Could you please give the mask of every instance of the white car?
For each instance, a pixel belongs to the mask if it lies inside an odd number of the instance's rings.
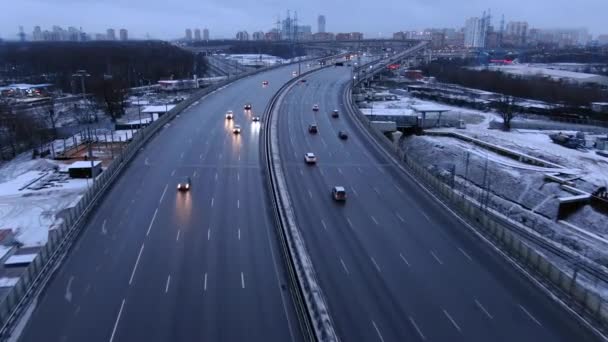
[[[293,75],[294,77],[298,75],[297,71],[293,71],[292,73],[292,77]]]
[[[316,155],[315,157],[314,153],[308,152],[310,153],[306,153],[304,157],[306,163],[309,164],[315,164],[316,162]]]
[[[232,110],[230,110],[226,112],[225,117],[227,120],[231,120],[233,119],[233,115],[234,115]]]
[[[316,104],[314,106],[313,104],[312,110],[316,112],[319,111],[319,106],[320,105]]]
[[[240,125],[234,125],[233,129],[233,133],[235,134],[239,134],[241,133],[241,129]]]
[[[332,190],[332,196],[335,201],[346,201],[346,191],[344,187],[342,186],[334,186]]]

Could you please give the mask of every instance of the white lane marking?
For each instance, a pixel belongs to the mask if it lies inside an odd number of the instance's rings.
[[[321,175],[325,176],[325,174],[322,168],[319,168],[319,170],[321,174]]]
[[[321,138],[322,144],[323,142],[324,147],[327,147],[327,145],[324,139],[325,138]]]
[[[474,299],[474,300],[476,304],[488,318],[493,319],[493,317],[485,308],[477,299]]]
[[[302,169],[299,170],[301,175],[303,176],[304,174]]]
[[[377,166],[377,168],[381,173],[385,174],[385,172],[381,166]]]
[[[222,159],[222,153],[219,153],[219,157],[218,155],[219,159]]]
[[[400,253],[400,257],[409,268],[410,264],[406,258]]]
[[[323,221],[325,220],[321,220],[322,225],[325,230],[327,230],[327,227],[325,222]]]
[[[431,220],[427,214],[423,212],[421,212],[422,214],[426,219],[430,224],[431,222]]]
[[[410,315],[409,320],[410,322],[417,332],[421,338],[422,340],[426,340],[426,338],[414,320]]]
[[[338,167],[337,169],[340,174],[343,174],[342,170],[340,170],[342,169]]]
[[[384,341],[383,337],[375,322],[372,319],[371,323],[373,324],[373,328],[374,327],[377,334],[381,342],[385,342]]]
[[[355,188],[353,187],[351,187],[353,192],[355,195],[356,196],[358,196],[358,194]]]
[[[66,288],[65,298],[67,302],[71,302],[72,298],[71,286],[74,279],[74,276],[70,276]]]
[[[400,213],[395,213],[395,214],[400,221],[404,223],[405,223],[405,221],[403,217],[398,214]]]
[[[157,207],[154,213],[153,217],[150,223],[149,227],[147,231],[146,236],[148,236],[150,232],[154,222],[157,214],[158,209]]]
[[[443,263],[431,249],[430,253],[434,258],[440,265],[443,265]]]
[[[237,208],[240,208],[240,200],[237,199]]]
[[[243,289],[245,288],[245,284],[244,275],[242,271],[241,274],[241,284]]]
[[[349,218],[347,218],[348,225],[352,228],[353,228],[353,225]]]
[[[374,216],[370,216],[373,222],[377,225],[379,225],[379,223],[375,218]]]
[[[205,273],[204,276],[204,283],[203,290],[206,291],[207,287],[207,273]]]
[[[159,201],[159,205],[161,203],[163,199],[168,188],[168,184],[167,183],[162,194]]]
[[[451,316],[448,312],[447,310],[443,309],[443,312],[445,315],[453,325],[459,332],[461,332],[461,328],[459,326]]]
[[[342,266],[348,276],[350,274],[348,269],[345,264],[342,258],[340,258],[340,263],[341,261]]]
[[[197,175],[197,171],[194,171],[193,174],[193,178],[196,178]]]
[[[171,176],[174,176],[176,171],[175,169],[174,169],[171,174]]]
[[[378,271],[379,272],[381,272],[381,270],[379,266],[373,257],[369,257],[371,258],[371,260]]]
[[[102,224],[101,231],[101,232],[103,235],[107,235],[107,231],[108,232],[106,228],[106,220],[105,218]]]
[[[171,277],[169,274],[167,280],[166,284],[165,293],[168,293],[169,288],[171,279]]]
[[[309,196],[312,200],[313,196],[312,193],[309,189],[308,191]]]
[[[461,253],[471,261],[472,261],[472,259],[463,249],[459,247],[460,248],[458,248]]]
[[[395,185],[395,188],[401,193],[403,193],[403,191],[399,186]]]
[[[184,152],[183,151],[180,155],[180,157],[182,160],[184,156]]]
[[[214,197],[212,197],[211,202],[211,207],[215,206],[214,205]]]
[[[113,329],[111,336],[109,341],[112,342],[114,338],[116,331],[118,325],[120,320],[121,316],[125,303],[125,298],[124,300],[123,298],[122,303],[117,316]]]
[[[240,181],[240,175],[238,171],[237,174],[237,182]]]
[[[358,171],[361,173],[363,173],[363,170],[359,167],[357,167]]]
[[[203,154],[200,154],[199,159],[203,159]]]
[[[178,230],[177,232],[176,241],[179,241],[180,233],[182,231]]]
[[[542,324],[529,312],[520,304],[518,305],[521,309],[521,310],[525,312],[527,316],[531,319],[537,324],[540,326],[542,326]]]
[[[208,232],[207,236],[208,238],[208,242],[210,239],[211,233],[211,229],[209,228],[208,227]]]
[[[215,178],[216,183],[218,179],[218,175],[216,171],[215,175],[214,180]]]
[[[238,161],[242,160],[241,159],[240,153],[238,156]]]
[[[380,191],[377,189],[379,188],[373,187],[373,190],[378,194],[376,195],[380,195]]]
[[[132,273],[129,280],[129,285],[131,285],[139,262],[143,251],[144,249],[144,243],[142,243],[142,245],[140,248],[140,250],[132,271]]]
[[[242,239],[241,238],[241,232],[239,228],[238,230],[238,240]]]

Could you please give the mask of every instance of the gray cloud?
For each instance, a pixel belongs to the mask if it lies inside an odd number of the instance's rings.
[[[181,37],[185,28],[209,28],[213,37],[233,37],[237,30],[268,30],[273,27],[279,14],[283,19],[287,8],[297,11],[300,24],[311,24],[316,31],[316,16],[321,13],[327,16],[327,29],[334,32],[345,31],[361,31],[369,35],[389,35],[394,31],[435,27],[461,27],[467,17],[478,16],[485,10],[491,9],[497,27],[503,13],[508,20],[526,20],[533,27],[547,28],[564,27],[588,27],[593,34],[608,33],[604,20],[608,7],[608,0],[585,0],[581,1],[563,0],[404,0],[355,2],[342,0],[329,1],[325,0],[286,0],[282,1],[268,0],[253,1],[247,0],[185,0],[173,1],[151,0],[67,0],[44,1],[40,0],[23,0],[4,2],[0,16],[0,38],[15,38],[21,24],[29,34],[35,24],[48,28],[53,25],[82,27],[87,33],[104,32],[107,27],[128,28],[132,37],[143,37],[148,33],[153,37],[166,39]]]

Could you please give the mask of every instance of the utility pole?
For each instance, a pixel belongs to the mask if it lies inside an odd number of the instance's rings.
[[[91,164],[91,176],[93,183],[95,182],[94,167],[93,152],[92,141],[93,139],[91,133],[90,127],[87,128],[89,134],[88,135],[88,149],[89,157]],[[81,80],[82,102],[81,104],[84,106],[86,93],[85,86],[85,77],[91,76],[84,70],[79,70],[71,76],[73,77],[80,77]],[[90,116],[88,120],[90,123]]]

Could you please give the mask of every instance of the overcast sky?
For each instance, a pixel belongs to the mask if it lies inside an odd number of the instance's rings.
[[[511,20],[527,20],[531,27],[545,28],[568,27],[587,27],[593,35],[608,33],[607,15],[608,11],[608,0],[391,0],[367,1],[359,3],[355,0],[205,0],[21,0],[2,0],[0,7],[0,37],[7,39],[16,39],[19,25],[23,26],[28,35],[36,24],[48,29],[53,25],[82,27],[88,33],[105,32],[106,27],[127,28],[131,37],[143,38],[148,34],[153,38],[169,39],[183,37],[185,28],[209,28],[212,38],[232,38],[238,30],[256,31],[261,30],[266,31],[274,27],[278,14],[284,19],[287,9],[298,12],[299,23],[312,25],[314,33],[317,29],[316,19],[319,14],[326,15],[328,32],[363,31],[367,36],[390,36],[394,31],[438,27],[462,27],[467,17],[480,16],[484,10],[491,9],[495,27],[499,27],[500,17],[504,13],[507,22]]]

